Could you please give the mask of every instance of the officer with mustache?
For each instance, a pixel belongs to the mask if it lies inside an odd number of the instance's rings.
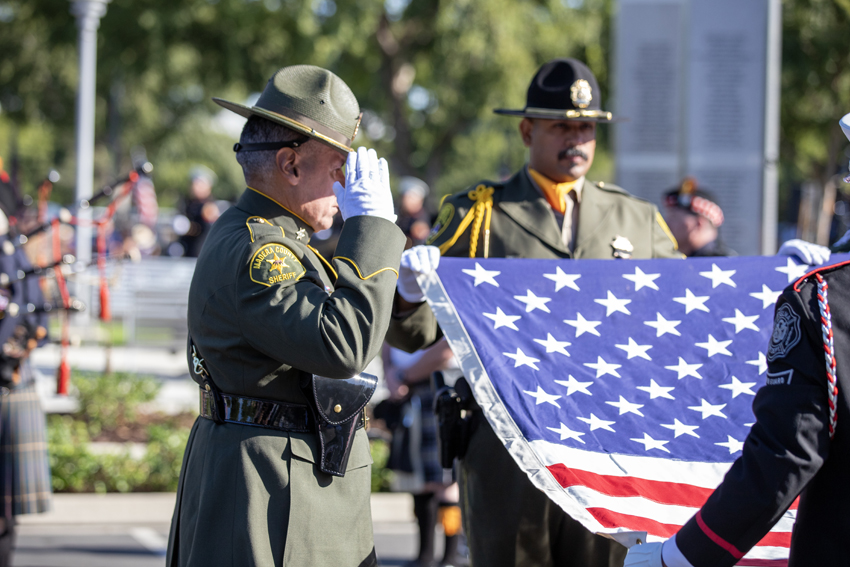
[[[522,117],[519,128],[524,144],[529,148],[529,163],[505,182],[483,181],[445,199],[426,246],[413,247],[403,254],[395,308],[387,341],[410,352],[432,344],[443,336],[415,278],[436,268],[441,255],[469,257],[610,259],[683,258],[657,208],[616,186],[585,179],[595,154],[597,124],[613,121],[612,113],[601,109],[600,92],[595,76],[585,64],[573,59],[555,59],[540,67],[528,90],[525,109],[494,111],[500,114]],[[538,490],[513,460],[478,408],[473,413],[474,430],[460,467],[464,525],[473,566],[497,567],[518,565],[603,567],[621,565],[627,550],[609,539],[590,533]]]

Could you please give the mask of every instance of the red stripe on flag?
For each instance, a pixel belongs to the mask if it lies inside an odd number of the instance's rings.
[[[592,508],[588,507],[587,511],[592,514],[599,523],[606,528],[624,528],[635,531],[645,531],[649,534],[667,538],[678,532],[681,527],[680,525],[666,524],[659,522],[640,516],[636,516],[615,512],[605,508]]]
[[[714,490],[683,483],[677,483],[661,481],[654,481],[636,477],[602,475],[573,468],[568,468],[560,462],[546,467],[563,488],[574,486],[584,486],[606,495],[617,497],[643,497],[649,500],[663,504],[697,508],[702,506]],[[797,509],[798,499],[792,504],[791,509]]]
[[[735,565],[742,567],[788,567],[788,559],[777,559],[773,560],[767,559],[743,559]]]

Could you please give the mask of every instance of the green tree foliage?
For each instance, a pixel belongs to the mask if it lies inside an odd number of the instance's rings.
[[[841,168],[847,167],[846,140],[837,124],[839,118],[850,111],[850,53],[848,49],[847,32],[850,27],[850,0],[784,0],[783,5],[783,61],[781,115],[781,162],[785,186],[805,180],[817,180],[824,183]]]
[[[521,165],[526,154],[517,134],[517,120],[492,115],[493,107],[522,107],[529,78],[541,63],[555,56],[574,56],[588,61],[606,91],[608,74],[606,57],[611,0],[301,0],[112,0],[98,33],[96,183],[105,182],[129,167],[129,148],[143,144],[156,168],[157,191],[172,203],[185,185],[186,174],[193,163],[203,163],[220,174],[219,191],[235,195],[243,181],[230,151],[233,140],[212,118],[220,111],[210,100],[211,95],[241,101],[262,88],[278,67],[306,62],[332,69],[351,85],[366,112],[361,143],[375,146],[390,159],[395,176],[414,173],[444,192],[457,190],[479,178],[503,175]],[[59,188],[71,200],[74,102],[77,77],[76,28],[67,0],[0,0],[0,155],[19,154],[22,186],[31,191],[51,164],[59,165],[64,176]]]

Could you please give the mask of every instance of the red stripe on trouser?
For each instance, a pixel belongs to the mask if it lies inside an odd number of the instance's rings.
[[[547,467],[554,477],[562,487],[567,488],[573,486],[584,486],[606,495],[618,497],[642,497],[657,503],[697,508],[702,506],[714,490],[688,484],[649,480],[635,477],[611,476],[601,475],[573,468],[568,468],[562,464],[558,463]],[[798,500],[795,500],[790,509],[797,509]]]

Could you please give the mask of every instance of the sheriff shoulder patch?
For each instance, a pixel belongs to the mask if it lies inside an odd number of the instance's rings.
[[[293,283],[302,277],[306,271],[302,264],[290,249],[281,244],[271,243],[263,246],[253,255],[250,265],[250,279],[259,284],[269,287],[275,284],[288,283]]]
[[[791,350],[795,346],[799,343],[801,338],[800,321],[799,315],[786,303],[781,306],[777,312],[775,318],[773,331],[768,349],[767,360],[772,362],[777,359],[785,357]]]
[[[431,244],[441,235],[450,224],[455,212],[455,207],[450,203],[446,203],[442,207],[427,239],[426,244]]]

